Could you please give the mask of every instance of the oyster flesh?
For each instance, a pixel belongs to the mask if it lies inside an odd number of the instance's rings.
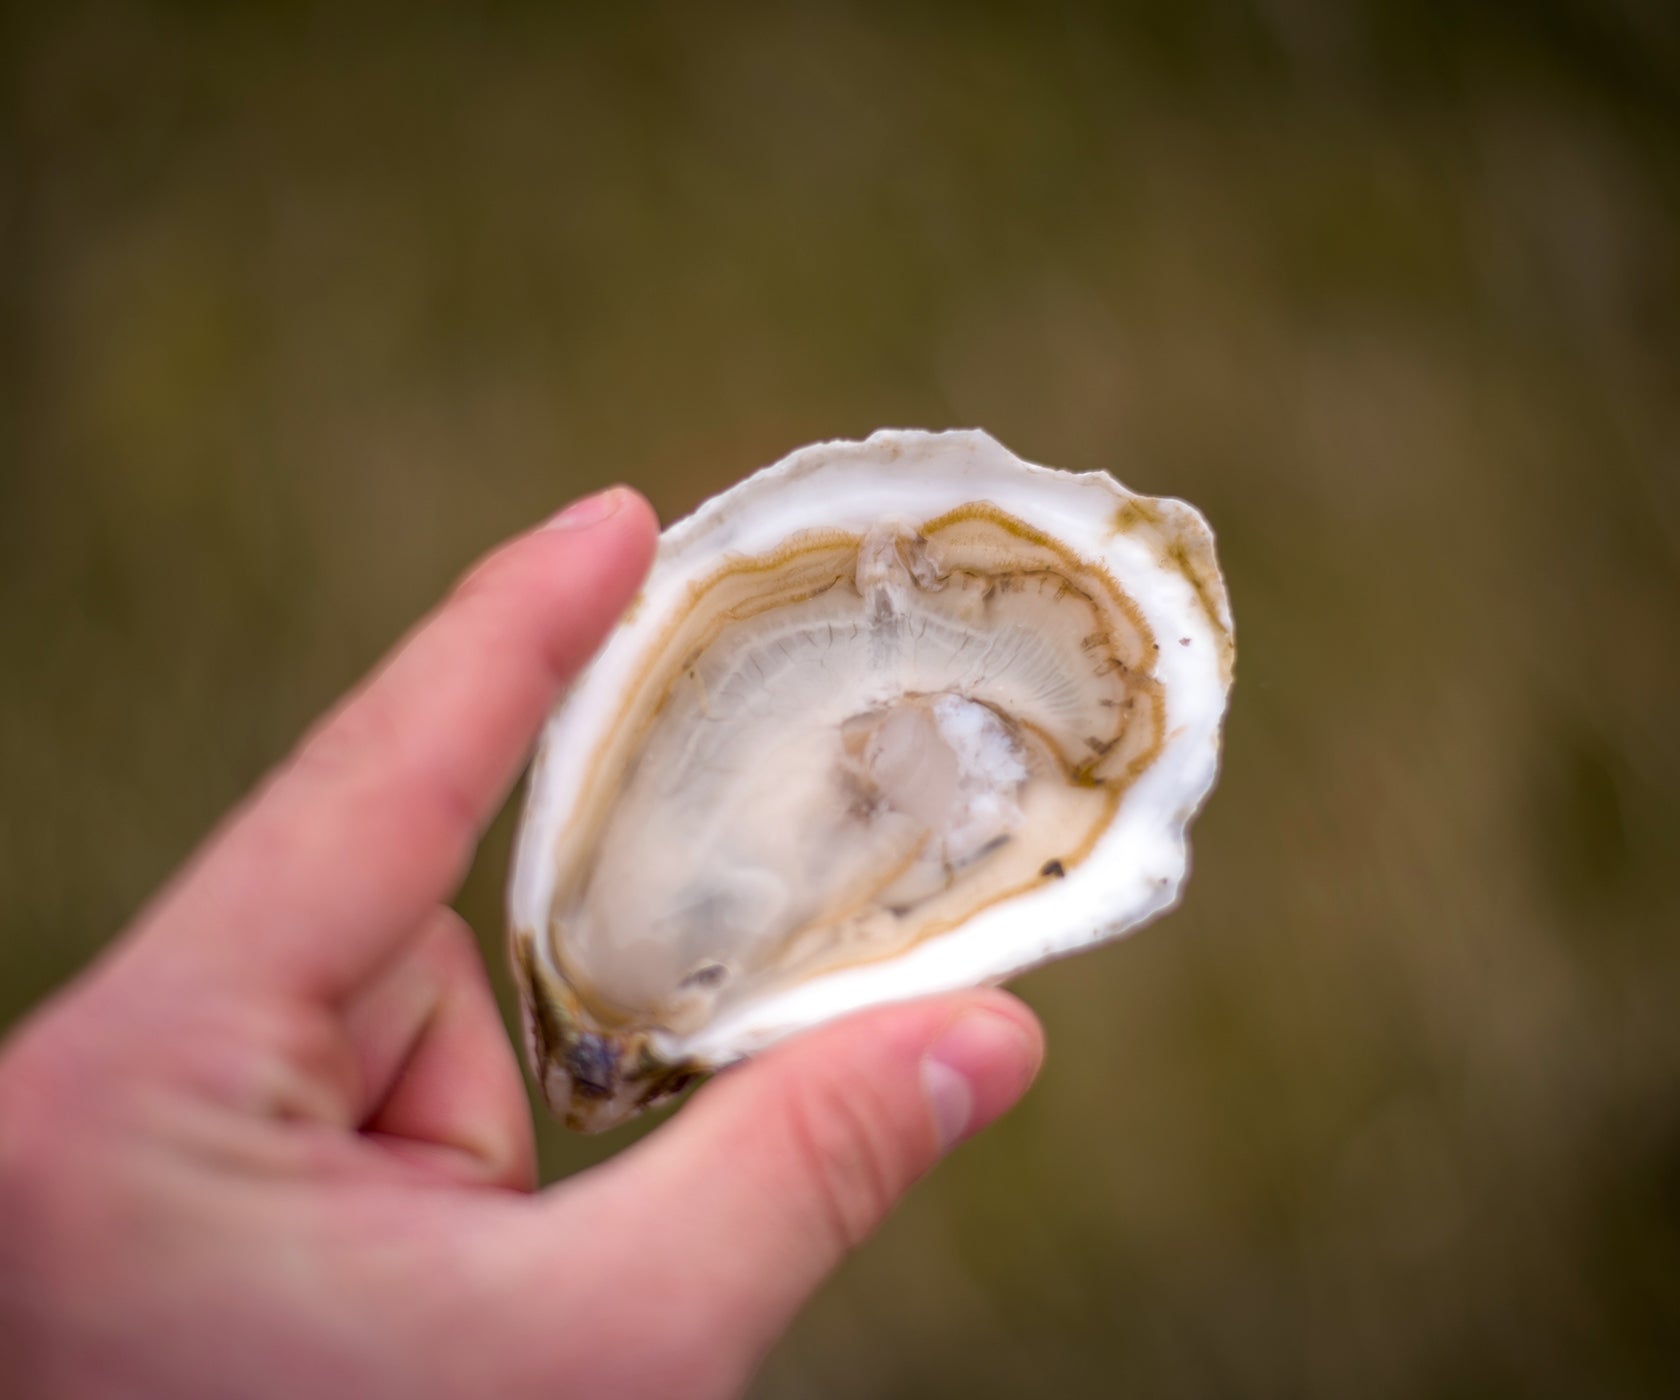
[[[1229,609],[1206,522],[1184,502],[1136,496],[1102,473],[1075,475],[1022,462],[983,432],[880,431],[864,442],[814,444],[738,484],[665,532],[644,592],[546,726],[531,777],[510,887],[511,936],[532,1062],[547,1101],[572,1126],[596,1131],[791,1032],[870,1005],[1001,980],[1039,963],[1116,937],[1173,905],[1187,868],[1186,826],[1214,782],[1234,654]]]

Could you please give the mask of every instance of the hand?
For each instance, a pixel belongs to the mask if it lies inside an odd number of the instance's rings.
[[[814,1031],[718,1078],[662,1130],[602,1167],[535,1195],[533,1135],[520,1078],[469,930],[446,904],[558,692],[591,654],[639,585],[653,553],[656,522],[641,497],[623,488],[591,498],[492,555],[220,830],[97,966],[23,1025],[0,1055],[0,1394],[26,1396],[713,1396],[737,1393],[813,1289],[948,1147],[1001,1114],[1025,1091],[1042,1053],[1037,1025],[1015,1000],[989,991],[887,1008]]]

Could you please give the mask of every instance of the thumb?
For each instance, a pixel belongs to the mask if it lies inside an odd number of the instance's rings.
[[[683,1280],[684,1312],[713,1339],[750,1348],[749,1367],[786,1326],[812,1291],[947,1150],[1001,1115],[1025,1093],[1043,1057],[1042,1033],[1028,1008],[1003,992],[981,991],[884,1008],[818,1028],[722,1075],[661,1131],[602,1170],[611,1180],[597,1183],[652,1233],[647,1254]]]

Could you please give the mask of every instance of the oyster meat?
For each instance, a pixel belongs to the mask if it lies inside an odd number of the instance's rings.
[[[873,1004],[1002,980],[1036,964],[1120,936],[1174,903],[1187,869],[1187,824],[1213,784],[1234,653],[1229,609],[1206,522],[1184,502],[1136,496],[1102,473],[1075,475],[1022,462],[982,432],[877,432],[866,441],[811,445],[740,483],[666,531],[643,593],[546,726],[531,777],[510,887],[511,937],[533,1067],[550,1106],[574,1128],[608,1128],[689,1082],[797,1030]]]

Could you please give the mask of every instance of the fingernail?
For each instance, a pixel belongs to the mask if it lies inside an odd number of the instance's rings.
[[[621,487],[615,486],[572,503],[546,523],[545,529],[572,530],[584,529],[597,525],[617,513],[623,503],[625,492]]]
[[[995,1120],[1023,1095],[1037,1066],[1037,1048],[1024,1030],[1011,1019],[993,1011],[977,1008],[964,1012],[926,1051],[921,1066],[922,1083],[935,1123],[941,1151],[947,1150]]]

